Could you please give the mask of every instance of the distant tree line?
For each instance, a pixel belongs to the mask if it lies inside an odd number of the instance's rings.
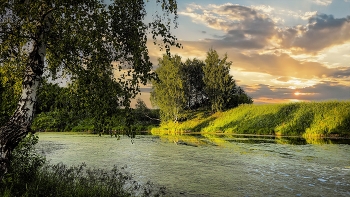
[[[56,83],[50,83],[47,79],[43,80],[39,88],[36,109],[36,113],[32,128],[37,131],[90,131],[94,133],[108,133],[115,131],[126,133],[131,130],[134,131],[143,131],[148,130],[153,126],[159,125],[159,110],[155,109],[148,109],[143,100],[138,100],[134,109],[123,107],[126,92],[122,90],[121,85],[111,78],[111,76],[95,70],[85,70],[86,74],[78,79],[74,78],[64,87],[60,86]],[[0,125],[5,124],[13,113],[16,108],[21,91],[22,78],[21,67],[13,67],[2,65],[0,68]]]
[[[77,80],[65,87],[60,87],[59,85],[50,83],[44,81],[39,90],[38,99],[37,115],[34,120],[32,128],[37,130],[66,131],[90,131],[94,133],[100,133],[115,134],[116,131],[130,135],[129,131],[143,131],[151,129],[147,127],[155,126],[159,124],[159,110],[148,109],[142,100],[138,100],[135,109],[126,108],[121,105],[123,95],[118,94],[120,86],[117,84],[107,84],[114,82],[106,77],[95,77],[91,76],[87,81]],[[98,84],[105,88],[99,88],[93,84]]]
[[[90,131],[96,133],[105,133],[114,130],[124,131],[135,130],[147,130],[147,127],[158,125],[161,121],[177,121],[185,119],[187,112],[200,109],[214,112],[221,111],[236,107],[240,104],[253,102],[252,98],[248,96],[242,88],[236,85],[235,81],[229,71],[232,63],[227,60],[227,54],[221,59],[215,50],[209,49],[205,61],[194,59],[187,59],[184,63],[178,55],[173,56],[165,55],[159,59],[159,65],[155,71],[157,78],[152,81],[151,102],[159,109],[148,109],[144,102],[138,99],[134,110],[127,107],[128,94],[113,77],[112,73],[102,72],[95,68],[85,69],[84,74],[78,78],[72,78],[70,83],[65,88],[44,79],[38,90],[38,102],[36,106],[36,114],[32,128],[36,130],[67,131]],[[15,109],[21,91],[22,75],[22,67],[9,67],[4,65],[0,67],[0,95],[0,125],[4,124],[9,118]]]
[[[235,81],[229,72],[232,63],[227,60],[227,54],[221,60],[216,50],[210,49],[207,53],[206,58],[204,62],[197,59],[188,59],[183,63],[179,55],[171,56],[165,55],[159,59],[159,66],[155,71],[158,77],[157,79],[152,81],[152,86],[151,99],[152,103],[160,109],[160,114],[162,121],[178,121],[183,118],[184,111],[191,110],[201,109],[210,110],[213,112],[221,111],[236,107],[240,104],[247,103],[253,103],[252,98],[248,96],[242,88],[236,85]]]

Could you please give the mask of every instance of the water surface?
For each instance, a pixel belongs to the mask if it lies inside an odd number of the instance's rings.
[[[109,169],[116,165],[121,167],[127,165],[127,169],[132,172],[138,181],[143,182],[150,180],[156,184],[166,186],[173,196],[350,196],[350,146],[346,143],[337,143],[327,140],[321,140],[329,143],[323,145],[318,138],[313,144],[301,143],[288,144],[284,138],[259,137],[203,135],[167,136],[160,137],[154,136],[137,136],[133,143],[128,137],[122,137],[118,140],[109,136],[105,136],[59,133],[39,133],[39,139],[38,150],[43,154],[53,163],[63,162],[68,165],[78,165],[85,162],[88,166]],[[255,141],[259,142],[244,143],[244,141]]]

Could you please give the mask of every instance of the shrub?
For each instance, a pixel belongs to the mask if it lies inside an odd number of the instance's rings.
[[[98,197],[127,196],[158,196],[165,195],[165,188],[161,187],[158,191],[154,189],[154,185],[149,182],[143,185],[134,180],[131,174],[125,171],[125,168],[118,168],[115,166],[111,171],[107,171],[100,169],[88,169],[84,163],[79,166],[68,167],[61,163],[54,165],[45,165],[40,172],[37,177],[29,186],[25,194],[28,196],[47,196],[47,194],[51,194],[51,196],[73,196],[77,197],[94,196]]]
[[[35,145],[38,141],[38,137],[33,134],[29,134],[27,137],[22,140],[12,153],[11,162],[8,173],[6,175],[3,180],[2,179],[4,188],[0,188],[8,190],[11,188],[13,196],[21,196],[21,194],[25,192],[28,183],[32,182],[36,177],[40,169],[44,164],[46,160],[43,156],[39,155],[35,150]]]

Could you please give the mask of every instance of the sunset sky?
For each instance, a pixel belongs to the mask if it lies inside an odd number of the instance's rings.
[[[173,31],[183,45],[183,49],[174,49],[171,53],[180,55],[184,61],[188,58],[196,58],[204,60],[207,52],[210,48],[216,49],[221,56],[227,53],[229,59],[232,63],[231,72],[238,85],[243,87],[249,95],[253,97],[255,103],[270,103],[304,101],[339,100],[350,99],[350,0],[242,0],[218,0],[214,1],[204,0],[178,0],[179,27]],[[150,53],[153,63],[157,65],[157,60],[163,53],[150,44]],[[149,88],[144,88],[142,96],[146,101],[149,94]],[[147,8],[149,13],[155,10],[152,6]]]

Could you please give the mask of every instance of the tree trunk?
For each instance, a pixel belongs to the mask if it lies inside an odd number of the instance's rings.
[[[10,158],[11,154],[14,149],[18,144],[30,131],[31,125],[35,111],[37,92],[41,79],[43,73],[45,53],[46,53],[46,46],[44,42],[36,42],[33,47],[33,49],[29,56],[26,68],[22,85],[22,93],[20,98],[16,109],[13,115],[10,119],[5,125],[0,128],[0,181],[4,175],[7,171],[10,164]],[[41,39],[43,36],[40,36]]]

